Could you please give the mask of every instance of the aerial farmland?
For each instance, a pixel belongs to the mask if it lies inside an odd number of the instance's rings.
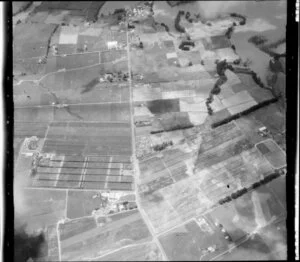
[[[252,1],[234,4],[193,1],[94,1],[64,2],[44,1],[19,3],[14,6],[13,27],[14,160],[15,234],[25,234],[28,240],[38,236],[41,241],[34,247],[20,245],[15,252],[16,261],[99,261],[186,261],[213,260],[287,260],[287,235],[285,109],[285,9],[286,1]],[[266,64],[265,75],[258,70],[261,64]],[[255,14],[258,9],[265,11],[265,18]],[[245,50],[247,45],[252,45],[253,55]],[[27,249],[25,253],[17,253],[23,248]],[[280,18],[272,19],[274,13]],[[277,38],[271,33],[276,30]]]

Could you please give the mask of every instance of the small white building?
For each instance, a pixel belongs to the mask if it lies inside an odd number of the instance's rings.
[[[107,42],[107,46],[109,50],[112,49],[117,49],[118,47],[118,42],[116,41],[109,41],[111,42]]]

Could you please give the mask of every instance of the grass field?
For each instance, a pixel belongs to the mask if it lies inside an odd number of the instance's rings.
[[[64,191],[45,190],[29,189],[23,189],[22,192],[22,198],[20,201],[19,198],[20,192],[15,192],[15,215],[22,220],[27,223],[27,227],[29,231],[47,227],[48,226],[56,223],[65,216],[66,200],[66,192]],[[20,203],[23,206],[19,207]]]
[[[55,152],[56,154],[75,155],[118,155],[116,154],[127,155],[131,153],[130,134],[130,126],[126,123],[78,123],[72,122],[74,123],[65,124],[63,128],[54,130],[51,129],[55,126],[54,122],[49,128],[50,133],[47,137],[44,145],[43,152]],[[97,114],[93,109],[93,113]],[[103,115],[106,117],[109,115]]]
[[[218,257],[214,260],[230,261],[239,260],[244,260],[246,256],[248,260],[287,260],[286,231],[286,222],[282,221],[264,228],[257,234],[243,243],[239,246],[235,248],[230,252]]]
[[[263,186],[256,190],[248,193],[242,196],[234,201],[223,206],[217,208],[208,214],[212,217],[213,221],[219,221],[224,227],[230,235],[234,241],[238,241],[244,237],[245,237],[247,233],[252,233],[256,228],[265,226],[271,224],[285,216],[285,211],[283,207],[279,204],[277,198],[267,187]]]
[[[19,108],[15,108],[15,122],[48,122],[55,121],[62,122],[60,121],[67,122],[69,121],[74,122],[90,121],[97,122],[108,122],[112,121],[127,122],[129,121],[129,103],[109,103],[107,104],[87,104],[71,105],[64,108],[55,108],[50,106],[41,108],[35,107]]]
[[[101,59],[101,63],[105,63],[117,61],[121,59],[126,59],[127,55],[126,50],[109,50],[111,51],[101,52],[100,55]]]
[[[166,253],[169,260],[174,261],[198,261],[201,259],[205,260],[209,260],[212,256],[222,252],[226,250],[228,246],[227,242],[220,231],[212,225],[207,224],[210,229],[207,231],[199,227],[195,221],[191,221],[183,226],[177,228],[173,230],[165,235],[161,236],[159,239]],[[205,249],[214,245],[216,250],[213,254],[209,253],[205,253]]]
[[[42,64],[39,64],[39,58],[33,58],[29,59],[25,59],[17,61],[14,63],[13,64],[13,69],[14,75],[16,78],[22,75],[22,74],[26,74],[27,77],[38,78],[42,76],[42,75],[46,73],[46,65]]]
[[[16,26],[13,31],[14,53],[14,60],[17,59],[45,56],[47,53],[48,42],[50,38],[56,27],[56,25],[52,24],[47,24],[39,23],[33,28],[31,24],[21,23]]]
[[[60,240],[63,241],[76,235],[79,235],[86,231],[91,230],[97,227],[94,217],[85,217],[81,218],[60,224],[59,227]]]
[[[94,53],[81,54],[62,56],[64,57],[60,56],[53,57],[48,59],[47,64],[47,73],[54,72],[55,72],[62,69],[66,69],[66,70],[84,67],[99,64],[100,62],[99,54],[96,52]]]
[[[114,63],[109,63],[92,66],[85,68],[69,71],[63,72],[58,72],[58,73],[46,76],[41,82],[52,91],[65,90],[71,89],[73,90],[80,89],[95,79],[99,79],[99,77],[103,77],[105,73],[116,73],[120,71],[126,74],[127,70],[127,61],[120,62]],[[91,59],[97,59],[98,53],[92,54],[93,58]]]
[[[95,229],[86,231],[68,238],[62,241],[62,260],[82,260],[98,256],[114,248],[114,249],[131,244],[140,243],[150,239],[150,234],[139,213],[135,212],[130,215],[115,221],[109,222]]]
[[[105,256],[101,257],[102,258],[91,260],[94,261],[162,261],[163,257],[155,243],[149,243],[145,244],[141,244],[137,246],[132,247],[128,247],[121,250]]]

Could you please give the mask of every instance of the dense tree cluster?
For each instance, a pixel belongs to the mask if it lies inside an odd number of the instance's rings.
[[[179,11],[175,19],[175,28],[178,32],[185,33],[185,28],[180,25],[181,16],[184,15],[184,11]]]

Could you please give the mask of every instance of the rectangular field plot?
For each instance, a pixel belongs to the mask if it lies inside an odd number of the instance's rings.
[[[14,61],[13,66],[13,71],[15,76],[21,76],[25,73],[28,76],[33,76],[34,78],[38,78],[45,74],[46,72],[46,65],[44,64],[40,64],[39,61],[40,58],[29,58],[31,59],[27,59]]]
[[[50,39],[51,35],[58,26],[54,24],[50,24],[36,23],[34,27],[29,23],[22,23],[17,25],[13,30],[14,42],[14,50],[13,54],[15,59],[21,59],[34,57],[45,56],[47,53],[48,40]]]
[[[57,47],[57,54],[60,55],[65,54],[69,54],[76,53],[77,49],[76,46],[77,48],[76,44],[58,44]]]
[[[48,256],[46,260],[47,261],[57,261],[59,260],[58,239],[56,227],[56,225],[52,225],[47,228],[47,238],[48,252]]]
[[[43,138],[45,135],[46,131],[48,127],[48,123],[43,122],[35,123],[34,124],[31,122],[14,122],[14,137],[17,138],[23,138],[27,137],[36,136],[39,138]]]
[[[83,181],[85,182],[82,182],[81,188],[85,189],[100,190],[105,189],[106,187],[106,183],[104,182],[89,182]]]
[[[107,184],[107,188],[109,188],[111,190],[122,190],[129,191],[133,190],[133,184],[129,182],[128,183],[126,182],[108,182]]]
[[[213,36],[209,38],[205,39],[203,39],[203,43],[205,48],[209,50],[213,50],[230,47],[231,45],[231,44],[227,37],[222,35],[218,35],[220,36]]]
[[[74,234],[66,236],[65,233],[61,244],[62,260],[83,260],[94,257],[99,256],[112,249],[116,249],[128,245],[142,243],[151,239],[151,235],[139,212],[126,212],[128,216],[123,216],[116,220],[112,218],[111,222],[106,222],[103,226],[90,229],[86,229],[82,227]],[[64,224],[68,226],[68,222]],[[95,222],[91,222],[93,226]]]
[[[127,54],[126,50],[111,50],[103,52],[100,53],[101,57],[101,63],[104,63],[116,61],[122,59],[126,59],[127,55]]]
[[[200,146],[200,152],[204,152],[210,149],[214,148],[218,146],[234,139],[242,136],[243,134],[239,128],[238,129],[237,125],[232,122],[221,126],[206,133],[202,133],[202,142]]]
[[[44,145],[43,152],[60,154],[65,155],[119,155],[131,155],[131,136],[130,125],[126,123],[80,123],[72,122],[70,123],[65,123],[65,128],[61,128],[57,129],[56,123],[51,124],[49,131],[50,135],[46,137],[46,140]],[[56,129],[57,132],[53,132],[52,128]]]
[[[188,177],[188,170],[186,161],[190,161],[192,159],[194,152],[189,152],[187,153],[178,148],[162,151],[162,157],[153,157],[143,161],[140,161],[139,166],[140,164],[141,178],[141,182],[139,186],[141,193],[146,194],[151,194],[156,191],[169,186],[176,182]]]
[[[111,103],[106,104],[102,104],[80,105],[71,105],[66,108],[55,109],[54,121],[91,121],[108,122],[112,121],[129,122],[130,116],[130,111],[128,103]]]
[[[210,201],[204,194],[202,194],[194,180],[190,177],[156,191],[149,194],[141,194],[142,205],[150,220],[155,230],[155,232],[160,233],[175,226],[180,223],[199,215],[212,205]]]
[[[246,138],[242,136],[240,137],[230,141],[232,142],[222,144],[217,147],[205,152],[201,152],[198,157],[196,165],[197,168],[200,169],[208,168],[219,163],[228,159],[236,155],[240,154],[244,151],[253,148],[254,145]]]
[[[90,261],[149,261],[147,260],[154,261],[163,261],[163,257],[159,249],[155,243],[148,243],[146,244],[141,244],[137,246],[132,247],[128,247],[116,252],[109,254],[98,259],[92,260]]]
[[[132,166],[130,162],[132,156],[90,156],[86,158],[79,155],[75,156],[68,155],[63,157],[57,156],[52,157],[50,161],[43,162],[38,168],[38,172],[40,180],[52,180],[52,182],[39,181],[39,185],[52,186],[57,185],[57,187],[79,188],[98,189],[127,190],[133,190],[133,177],[129,173],[131,172]],[[123,171],[127,173],[126,175],[122,175]],[[54,128],[57,124],[57,123],[53,124]],[[84,162],[86,162],[85,166],[83,169]],[[57,176],[59,181],[56,182]],[[61,126],[60,122],[57,126]],[[64,162],[60,161],[64,158]]]
[[[76,220],[72,220],[69,222],[62,224],[60,224],[59,229],[60,236],[60,240],[63,241],[74,236],[82,233],[89,230],[93,229],[97,227],[95,219],[92,217],[87,217],[83,218],[80,218]]]
[[[270,139],[268,139],[256,145],[256,147],[264,156],[271,165],[275,168],[281,168],[286,166],[286,156],[284,151],[278,146],[276,142]]]
[[[14,121],[17,122],[24,122],[32,124],[33,129],[37,122],[39,126],[42,123],[48,123],[52,121],[53,121],[54,111],[55,110],[51,107],[48,107],[44,108],[15,108],[14,111]]]
[[[286,177],[280,177],[276,179],[275,179],[266,185],[267,188],[274,193],[277,197],[279,202],[284,209],[287,210],[286,195]]]
[[[84,32],[78,35],[77,46],[77,50],[84,50],[84,46],[86,45],[87,49],[88,52],[93,51],[101,51],[99,52],[107,51],[107,46],[106,41],[101,38],[101,35],[99,38],[99,34],[101,34],[102,29],[100,28],[93,28],[88,30],[91,31],[87,33],[85,32]]]
[[[260,230],[259,232],[237,247],[233,249],[233,250],[215,258],[213,260],[222,261],[231,261],[244,260],[246,256],[250,256],[252,260],[287,260],[287,247],[286,224],[285,218],[284,220],[268,225]]]
[[[62,69],[70,70],[69,69],[79,68],[94,65],[98,63],[99,63],[99,54],[100,53],[96,52],[95,53],[79,54],[73,55],[59,56],[51,58],[48,59],[47,64],[47,73],[54,72],[55,72]]]
[[[67,213],[67,217],[71,219],[73,219],[91,215],[93,210],[100,207],[103,201],[100,197],[92,198],[99,192],[97,191],[87,191],[69,190],[68,192]]]
[[[116,155],[112,156],[87,156],[85,157],[81,155],[54,155],[50,159],[41,161],[37,169],[37,174],[32,185],[33,186],[47,187],[93,189],[97,190],[101,189],[114,190],[133,190],[134,179],[132,175],[133,174],[131,162],[131,156],[120,156]],[[57,122],[52,125],[55,127]],[[60,122],[58,126],[62,126]]]
[[[65,216],[66,200],[66,191],[62,190],[58,191],[57,190],[37,189],[23,189],[22,192],[22,205],[23,211],[20,218],[27,222],[27,229],[31,231],[31,230],[35,230],[51,225],[55,224]]]
[[[208,261],[212,256],[224,252],[228,248],[228,244],[222,235],[219,229],[213,225],[209,225],[209,221],[207,224],[207,228],[199,227],[195,220],[173,230],[165,235],[159,237],[159,241],[160,241],[168,258],[168,260],[173,261],[198,261],[202,259]],[[213,247],[216,251],[212,253],[206,251],[209,247]]]
[[[242,196],[233,201],[219,207],[210,212],[208,215],[213,221],[223,225],[223,226],[234,242],[238,242],[249,233],[251,233],[258,227],[264,227],[282,219],[286,215],[284,208],[280,204],[273,193],[264,186],[262,186],[257,189]]]
[[[63,72],[59,72],[55,74],[51,74],[43,79],[42,83],[51,90],[56,91],[72,89],[73,90],[80,89],[89,83],[94,79],[99,79],[99,77],[103,77],[106,73],[116,73],[120,71],[123,73],[128,73],[128,66],[127,61],[120,61],[122,62],[100,64],[100,65],[91,66],[87,68],[76,69],[69,71]]]
[[[278,258],[279,257],[274,257],[270,254],[272,253],[269,247],[265,242],[260,235],[255,235],[251,238],[232,250],[231,252],[228,252],[215,258],[214,260],[221,261],[234,261],[245,260],[247,257],[247,260],[251,260],[256,261],[260,261],[277,260]]]

